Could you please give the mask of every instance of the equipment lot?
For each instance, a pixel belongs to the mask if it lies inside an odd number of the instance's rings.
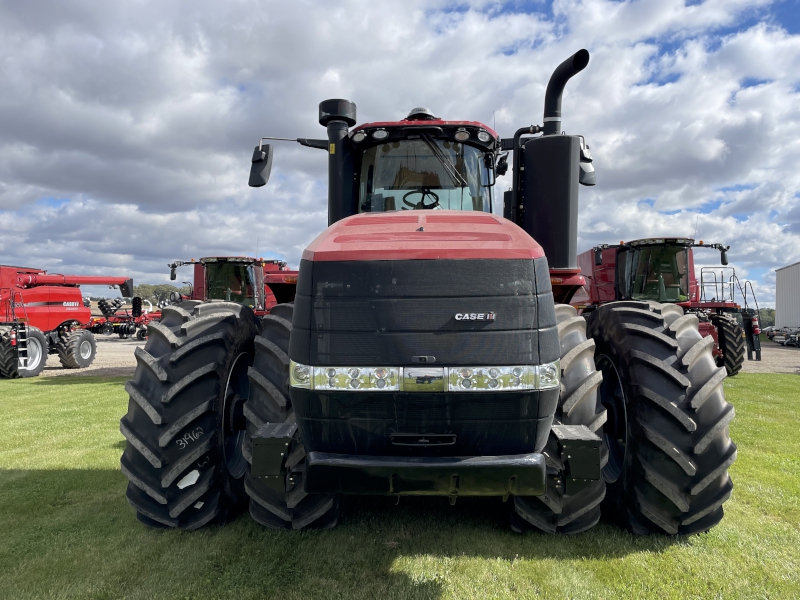
[[[794,375],[743,374],[726,381],[726,394],[738,413],[730,428],[740,454],[730,471],[736,486],[723,522],[709,533],[685,538],[653,537],[637,538],[604,523],[583,535],[565,537],[534,534],[519,536],[507,530],[501,501],[462,498],[453,508],[442,498],[403,499],[398,507],[388,498],[357,498],[337,529],[323,532],[279,533],[262,528],[246,515],[229,525],[192,532],[150,530],[140,525],[124,498],[125,480],[118,465],[124,442],[117,425],[127,406],[122,377],[66,377],[0,381],[0,592],[3,598],[150,598],[154,597],[409,598],[659,597],[663,598],[800,597],[800,447],[797,402],[800,380]],[[127,347],[133,367],[132,343],[109,339],[97,356],[110,355],[104,348]]]

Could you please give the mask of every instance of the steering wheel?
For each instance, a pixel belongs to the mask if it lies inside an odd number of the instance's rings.
[[[405,194],[402,198],[403,203],[414,209],[433,209],[439,205],[439,198],[430,188],[423,188],[419,190],[413,190]],[[421,200],[416,204],[405,199],[413,194],[421,194],[422,196]],[[426,196],[431,196],[433,203],[429,204],[424,203]]]

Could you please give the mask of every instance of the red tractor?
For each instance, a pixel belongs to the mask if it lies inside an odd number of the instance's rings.
[[[128,479],[127,496],[140,521],[149,526],[191,529],[231,519],[244,510],[264,526],[284,530],[334,527],[348,495],[439,496],[455,504],[460,496],[490,496],[505,501],[512,530],[575,533],[591,528],[602,514],[636,533],[687,534],[706,531],[719,522],[733,486],[727,471],[737,455],[727,427],[735,412],[723,394],[724,377],[698,327],[698,318],[674,304],[627,300],[600,306],[584,320],[568,302],[585,282],[577,263],[578,186],[595,184],[591,155],[583,137],[561,133],[561,94],[568,80],[588,65],[589,53],[583,49],[562,63],[551,76],[545,96],[544,126],[524,126],[507,140],[479,122],[441,119],[418,107],[403,120],[356,124],[356,105],[343,99],[322,101],[318,120],[327,130],[326,140],[297,139],[300,144],[325,151],[328,161],[328,226],[302,253],[294,302],[279,304],[261,318],[241,302],[189,300],[163,309],[161,322],[152,324],[133,379],[125,385],[131,401],[119,427],[127,440],[120,467]],[[509,168],[506,152],[513,152],[513,185],[502,217],[493,214],[495,176]],[[272,147],[259,142],[251,161],[250,186],[266,185],[273,158]]]
[[[79,285],[101,285],[118,286],[123,296],[133,296],[133,280],[125,277],[86,276],[51,274],[39,269],[0,265],[0,378],[35,377],[43,370],[48,354],[58,354],[62,367],[70,369],[86,368],[93,362],[97,346],[91,332],[83,328],[91,322],[91,309],[84,304]]]
[[[702,335],[713,339],[712,353],[720,367],[724,366],[729,376],[736,375],[742,368],[747,350],[748,360],[761,360],[760,333],[757,305],[752,285],[748,280],[742,285],[732,267],[728,267],[727,253],[729,246],[699,243],[690,238],[653,238],[622,242],[617,245],[604,244],[578,255],[578,264],[587,281],[584,294],[573,296],[572,304],[585,315],[609,302],[633,300],[675,304],[683,308],[685,314],[694,314],[699,319],[699,329]],[[699,281],[695,273],[693,247],[719,250],[723,267],[703,267]],[[738,288],[741,300],[737,302],[736,293]],[[755,307],[748,306],[748,296]]]
[[[178,261],[169,264],[171,280],[175,280],[177,268],[186,265],[192,265],[194,269],[194,281],[189,296],[176,294],[170,298],[171,302],[176,303],[186,300],[198,300],[202,301],[221,300],[242,304],[249,307],[259,316],[267,314],[275,305],[294,302],[296,291],[298,272],[289,269],[284,261],[258,259],[250,257],[206,257],[198,260]]]

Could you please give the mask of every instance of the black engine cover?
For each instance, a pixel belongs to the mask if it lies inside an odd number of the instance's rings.
[[[551,286],[546,258],[534,260],[425,260],[401,261],[301,262],[293,321],[290,357],[297,362],[310,365],[351,366],[414,366],[418,356],[434,357],[437,366],[538,364],[555,361],[560,356]],[[494,314],[494,320],[456,320],[456,314]]]
[[[559,358],[560,350],[547,259],[530,260],[417,260],[405,261],[301,262],[289,354],[295,362],[316,366],[419,366],[419,356],[434,357],[436,366],[526,365],[553,362]],[[559,389],[493,393],[329,392],[291,388],[291,398],[306,450],[359,455],[472,456],[523,454],[540,451],[547,439],[559,394]],[[495,314],[493,319],[456,319],[464,314]]]

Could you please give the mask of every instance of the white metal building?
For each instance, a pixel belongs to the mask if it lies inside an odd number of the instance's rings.
[[[796,327],[800,328],[800,262],[776,270],[776,327]]]

